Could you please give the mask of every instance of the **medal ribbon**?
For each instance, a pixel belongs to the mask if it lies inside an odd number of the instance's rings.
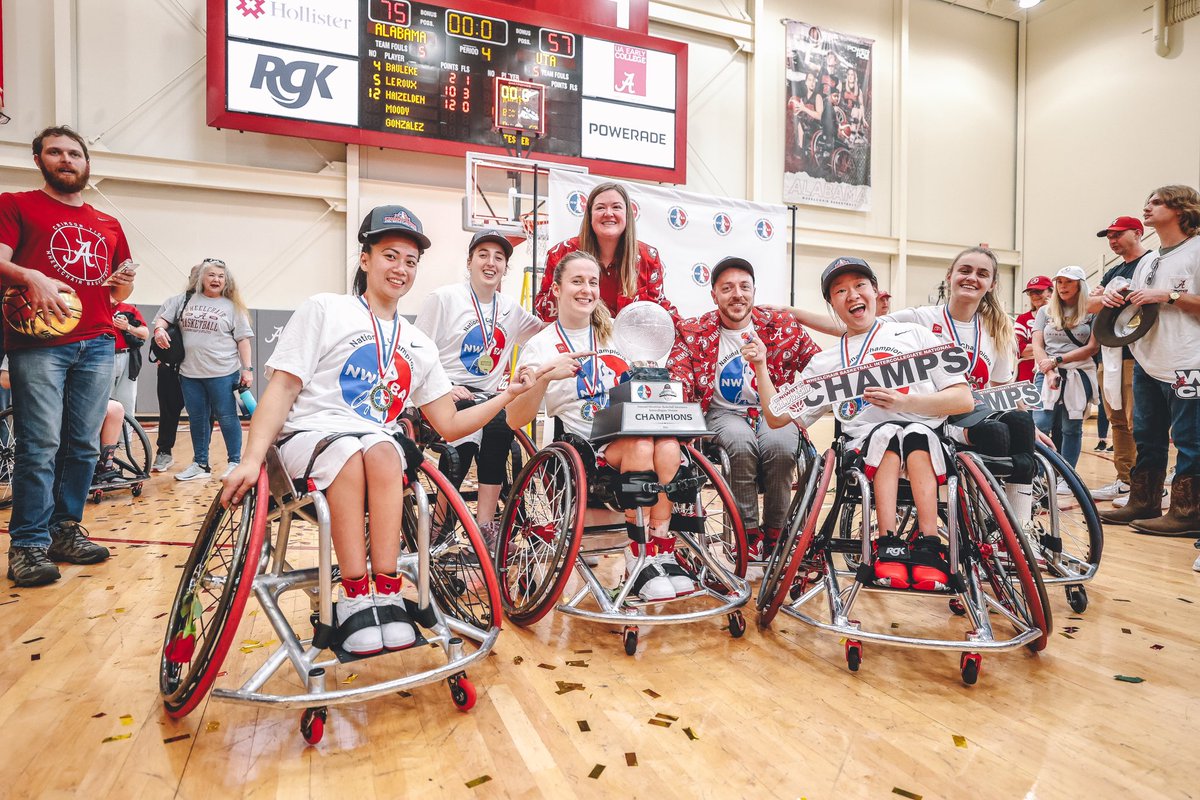
[[[584,389],[590,398],[599,394],[599,357],[597,353],[590,357],[592,378],[590,382],[585,372],[581,372],[584,384]],[[557,334],[564,345],[568,348],[568,352],[575,352],[578,350],[572,344],[560,322],[556,321],[555,325]],[[594,328],[589,325],[589,349],[595,353],[596,349]]]
[[[387,375],[394,367],[394,357],[397,350],[399,340],[398,333],[400,318],[398,311],[395,315],[393,323],[393,334],[389,345],[383,337],[383,332],[378,319],[371,310],[365,299],[360,295],[359,299],[370,318],[376,345],[376,353],[378,369],[378,383],[382,385],[387,383]],[[387,353],[386,359],[384,355],[385,349]]]
[[[978,360],[981,332],[981,327],[978,312],[971,318],[974,330],[974,346],[970,350],[971,358],[967,374],[969,376],[974,374],[974,369]],[[965,343],[958,336],[955,324],[948,311],[948,306],[943,306],[943,316],[953,342],[966,349]]]
[[[842,367],[844,368],[858,365],[864,356],[868,353],[870,345],[880,328],[881,321],[877,320],[867,334],[864,342],[857,356],[853,361],[849,361],[849,334],[844,334],[841,338],[841,359]]]
[[[471,295],[473,309],[478,321],[483,339],[483,350],[480,355],[488,354],[494,341],[497,316],[497,296],[493,296],[492,306],[491,329],[489,332],[481,306],[473,287],[469,287]]]

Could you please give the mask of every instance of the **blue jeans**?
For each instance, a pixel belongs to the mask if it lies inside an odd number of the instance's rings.
[[[1061,431],[1061,456],[1073,469],[1077,466],[1082,447],[1083,419],[1069,419],[1065,405],[1060,401],[1054,410],[1033,410],[1034,423],[1042,433],[1049,436],[1057,423]],[[1035,385],[1040,393],[1046,376],[1039,372],[1035,378]]]
[[[1165,473],[1168,463],[1169,449],[1172,442],[1177,450],[1177,474],[1185,476],[1200,476],[1200,399],[1182,399],[1176,396],[1172,383],[1160,381],[1148,374],[1137,364],[1133,373],[1134,408],[1133,413],[1133,433],[1137,451],[1135,472],[1147,471]]]
[[[49,546],[49,528],[66,521],[82,522],[84,506],[99,454],[99,434],[106,410],[113,371],[114,339],[107,334],[89,340],[55,346],[31,348],[8,353],[12,384],[13,417],[16,442],[14,475],[12,481],[13,507],[9,530],[13,546]]]
[[[212,378],[191,378],[180,375],[180,380],[184,401],[189,417],[189,426],[193,447],[195,464],[209,467],[209,446],[211,438],[211,418],[215,416],[220,427],[225,444],[229,463],[239,462],[241,456],[242,432],[233,391],[239,380],[239,372],[227,376]]]

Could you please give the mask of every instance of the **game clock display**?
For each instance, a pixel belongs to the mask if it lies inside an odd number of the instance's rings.
[[[411,0],[209,0],[210,24],[209,125],[456,155],[484,147],[535,150],[538,157],[613,162],[597,169],[612,175],[670,181],[684,181],[686,45],[493,2],[461,2],[454,6]]]

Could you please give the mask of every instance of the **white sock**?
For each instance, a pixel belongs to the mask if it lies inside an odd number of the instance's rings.
[[[1015,514],[1018,524],[1023,525],[1032,519],[1032,484],[1014,484],[1010,482],[1006,484],[1005,489],[1006,495]]]

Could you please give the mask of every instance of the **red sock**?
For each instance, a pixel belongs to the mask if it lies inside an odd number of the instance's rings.
[[[656,554],[654,540],[648,543],[641,543],[634,541],[630,541],[630,547],[634,556],[640,556],[643,547],[647,556],[652,556]]]
[[[651,540],[658,554],[667,553],[673,553],[675,548],[676,541],[675,537],[662,537],[654,536]]]
[[[403,584],[403,579],[397,575],[390,575],[375,573],[375,585],[377,594],[384,595],[391,595],[399,592]]]
[[[348,598],[356,597],[368,594],[370,591],[370,584],[366,574],[357,578],[343,577],[342,584],[345,593]]]

